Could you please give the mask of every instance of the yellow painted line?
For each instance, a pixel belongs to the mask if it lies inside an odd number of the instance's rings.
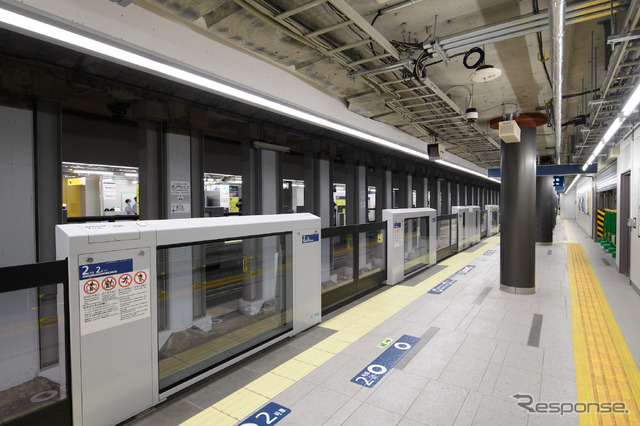
[[[266,374],[257,379],[245,386],[245,388],[249,390],[265,397],[271,399],[296,382],[292,380],[272,373],[266,373]]]
[[[237,419],[227,415],[216,409],[210,407],[183,423],[192,426],[209,426],[213,425],[220,426],[231,426],[237,424]]]
[[[336,330],[334,334],[237,391],[182,424],[187,426],[206,425],[224,425],[233,423],[223,423],[229,418],[235,419],[234,423],[247,417],[265,404],[271,399],[308,374],[356,341],[450,276],[498,244],[500,236],[494,236],[483,240],[488,244],[485,248],[472,253],[459,253],[442,263],[446,268],[413,287],[409,287],[397,285],[320,324],[320,327]]]
[[[305,363],[294,358],[277,367],[270,372],[288,378],[292,380],[299,380],[306,375],[315,369],[317,366]]]
[[[579,415],[581,425],[597,425],[601,424],[632,425],[640,424],[640,374],[613,315],[584,249],[581,244],[571,243],[567,245],[571,298],[574,356],[576,371],[578,402],[592,402],[607,403],[624,402],[629,413],[625,414],[599,414],[595,410]]]
[[[569,243],[578,243],[578,241],[574,233],[569,224],[569,222],[567,219],[563,219],[563,220],[565,227],[566,232],[568,237]]]
[[[294,359],[317,367],[323,364],[335,355],[334,353],[328,352],[318,349],[315,347],[311,347],[295,357]]]
[[[212,407],[217,410],[237,419],[245,418],[269,402],[270,399],[244,388],[242,388],[213,405]]]

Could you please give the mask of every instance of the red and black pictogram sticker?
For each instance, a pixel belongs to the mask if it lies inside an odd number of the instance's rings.
[[[97,280],[92,279],[84,283],[83,288],[85,293],[88,294],[94,294],[99,290],[100,286]]]
[[[107,291],[113,290],[116,286],[117,283],[115,278],[111,276],[107,276],[109,277],[104,278],[102,282],[102,288]]]
[[[147,279],[147,275],[146,272],[142,271],[137,271],[134,276],[134,280],[136,284],[143,284],[145,283]]]
[[[118,282],[121,287],[128,287],[132,282],[132,278],[130,274],[123,274],[118,278]]]

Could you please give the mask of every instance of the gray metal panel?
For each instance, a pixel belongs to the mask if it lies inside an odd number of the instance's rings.
[[[521,142],[508,144],[503,142],[502,147],[501,174],[502,178],[501,191],[501,197],[503,201],[500,208],[501,214],[501,236],[500,253],[501,289],[517,293],[535,291],[535,251],[536,153],[536,128],[524,127],[521,130]]]
[[[36,258],[36,248],[34,190],[33,137],[33,115],[32,111],[4,107],[0,106],[0,177],[0,197],[3,201],[0,205],[0,217],[4,225],[0,229],[0,266],[9,266],[34,262]]]

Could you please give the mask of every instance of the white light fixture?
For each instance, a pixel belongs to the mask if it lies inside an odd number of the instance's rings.
[[[49,39],[53,39],[61,42],[96,54],[101,57],[106,57],[128,65],[132,65],[139,69],[156,73],[169,77],[177,81],[182,82],[255,105],[293,117],[361,139],[366,140],[385,147],[427,160],[428,156],[424,153],[345,125],[337,123],[317,115],[294,108],[216,81],[201,74],[183,69],[144,56],[107,43],[103,42],[4,9],[0,9],[0,22],[10,27],[16,27],[39,35]]]
[[[136,178],[138,177],[138,173],[124,173],[124,176],[127,177],[131,177]]]
[[[622,109],[622,113],[624,117],[628,117],[636,108],[640,102],[640,82],[635,89],[633,93]]]
[[[577,183],[581,176],[579,174],[573,181],[569,187],[565,192],[566,193],[568,193],[575,184]],[[582,169],[585,170],[586,168],[586,167]]]
[[[73,173],[78,174],[85,174],[96,175],[109,176],[113,176],[113,172],[106,171],[86,170],[74,170]]]
[[[501,183],[501,181],[494,178],[490,178],[487,176],[483,174],[468,168],[449,162],[445,160],[440,159],[435,162],[440,163],[450,167],[470,173],[476,175],[485,179],[499,183]]]
[[[610,140],[620,127],[622,124],[625,118],[617,117],[611,124],[607,131],[603,137],[602,139],[606,144]]]

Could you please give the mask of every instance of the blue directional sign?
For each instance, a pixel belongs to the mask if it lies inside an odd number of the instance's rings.
[[[497,251],[494,249],[490,249],[492,250],[487,250],[484,254],[485,256],[489,256],[494,254]]]
[[[310,243],[319,241],[319,234],[317,233],[313,234],[306,234],[302,236],[302,243]]]
[[[468,265],[466,266],[457,272],[455,273],[458,275],[464,275],[468,274],[471,270],[475,268],[476,265]]]
[[[261,426],[272,425],[278,422],[292,411],[291,410],[276,403],[271,402],[243,421],[239,426]]]
[[[120,260],[96,263],[95,264],[79,265],[79,280],[83,280],[93,278],[110,275],[115,275],[134,271],[133,270],[133,259],[127,259],[123,260]]]
[[[394,344],[390,346],[370,364],[354,377],[351,382],[370,388],[374,386],[412,347],[419,342],[419,338],[407,335],[402,335]]]
[[[448,279],[447,279],[442,282],[435,286],[435,287],[428,291],[428,293],[433,294],[440,294],[449,287],[456,282],[456,280]]]

